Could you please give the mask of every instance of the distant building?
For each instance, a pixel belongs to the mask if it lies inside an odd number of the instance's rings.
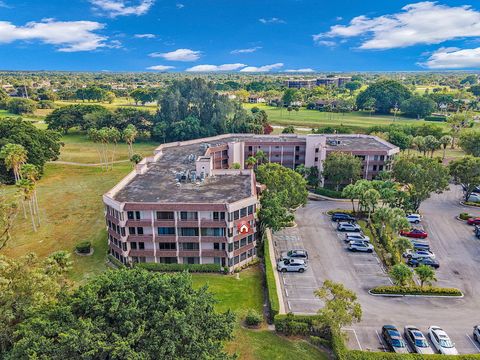
[[[228,134],[214,137],[160,145],[154,152],[154,156],[143,159],[134,170],[103,196],[108,237],[109,253],[125,264],[141,262],[199,264],[219,264],[231,271],[256,258],[256,244],[258,239],[256,213],[259,204],[257,192],[261,187],[256,181],[254,170],[245,168],[245,160],[262,150],[266,155],[267,161],[280,164],[293,169],[301,165],[318,168],[322,173],[324,161],[330,152],[338,151],[353,154],[362,160],[363,178],[372,179],[381,171],[389,170],[391,158],[400,151],[397,147],[375,136],[361,135],[277,135]],[[231,169],[234,163],[240,164],[240,170]]]
[[[294,88],[299,89],[303,88],[310,89],[316,87],[316,79],[292,79],[290,80],[286,80],[285,82],[285,86],[289,88]]]
[[[250,95],[247,100],[249,104],[250,103],[255,104],[260,103],[264,103],[267,101],[264,98],[256,95]]]
[[[340,87],[351,81],[352,77],[326,77],[324,78],[318,78],[316,81],[316,85],[319,86],[335,86]]]

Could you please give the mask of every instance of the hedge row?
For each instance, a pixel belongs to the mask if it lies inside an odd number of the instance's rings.
[[[134,266],[141,268],[151,271],[166,272],[178,272],[185,271],[201,273],[216,273],[221,272],[221,265],[217,264],[174,264],[152,263],[139,263]]]
[[[447,117],[445,116],[427,116],[423,119],[426,121],[443,122],[447,121]]]
[[[471,216],[473,215],[470,215],[467,213],[460,213],[459,218],[462,220],[467,220],[473,217]]]
[[[464,202],[465,205],[473,206],[478,207],[480,207],[480,203],[476,202]]]
[[[354,210],[338,209],[331,209],[333,210],[328,210],[327,213],[328,215],[332,215],[336,213],[339,213],[351,215],[355,215],[353,211]]]
[[[454,288],[428,287],[421,288],[420,286],[410,286],[406,287],[398,286],[380,286],[370,290],[371,294],[386,294],[413,295],[425,295],[448,296],[462,296],[462,292],[458,289]]]
[[[274,318],[279,312],[279,308],[280,308],[277,290],[274,273],[275,269],[272,268],[271,260],[270,256],[268,239],[265,235],[263,241],[264,251],[265,273],[267,290],[268,294],[268,300],[270,312],[271,317]]]
[[[325,188],[317,188],[314,190],[315,194],[322,195],[327,197],[334,198],[343,199],[342,192]]]
[[[107,257],[111,264],[112,263],[115,267],[120,268],[124,268],[125,266],[122,262],[115,258],[113,255],[109,254],[108,255]]]

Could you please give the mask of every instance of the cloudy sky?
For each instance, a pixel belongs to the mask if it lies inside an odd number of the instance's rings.
[[[365,71],[480,69],[480,2],[451,0],[418,2],[395,0],[380,1],[375,0],[179,0],[0,0],[0,69],[61,70],[236,72],[246,73],[259,72]]]

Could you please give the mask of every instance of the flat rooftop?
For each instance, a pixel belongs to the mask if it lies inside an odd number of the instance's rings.
[[[384,141],[375,137],[365,136],[360,137],[355,135],[347,136],[349,135],[327,135],[327,140],[326,147],[328,150],[351,151],[369,151],[380,150],[387,151],[396,147]],[[339,144],[335,145],[330,144],[329,141],[331,141],[334,140],[341,142]]]

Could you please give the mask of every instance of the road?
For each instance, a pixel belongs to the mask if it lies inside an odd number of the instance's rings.
[[[423,225],[428,232],[431,245],[441,265],[437,273],[438,286],[458,287],[466,294],[463,299],[416,298],[395,298],[375,297],[368,294],[368,290],[377,285],[390,284],[390,280],[374,254],[349,253],[325,211],[335,208],[350,208],[349,203],[326,201],[310,201],[305,208],[298,209],[296,219],[297,227],[283,230],[274,235],[274,245],[278,253],[287,249],[302,247],[308,250],[310,269],[303,274],[282,274],[282,279],[287,310],[296,313],[315,313],[322,304],[313,294],[314,289],[319,287],[326,278],[343,284],[356,292],[363,309],[363,320],[351,328],[350,347],[359,349],[384,350],[377,333],[383,324],[393,324],[402,329],[406,325],[415,325],[425,332],[429,325],[437,325],[443,327],[451,337],[461,353],[480,353],[480,344],[474,344],[470,338],[473,326],[480,322],[480,314],[478,310],[480,291],[480,241],[473,236],[473,228],[455,219],[461,211],[480,216],[480,210],[465,207],[459,204],[462,192],[458,186],[452,186],[450,191],[434,196],[422,204],[421,212],[424,217]]]

